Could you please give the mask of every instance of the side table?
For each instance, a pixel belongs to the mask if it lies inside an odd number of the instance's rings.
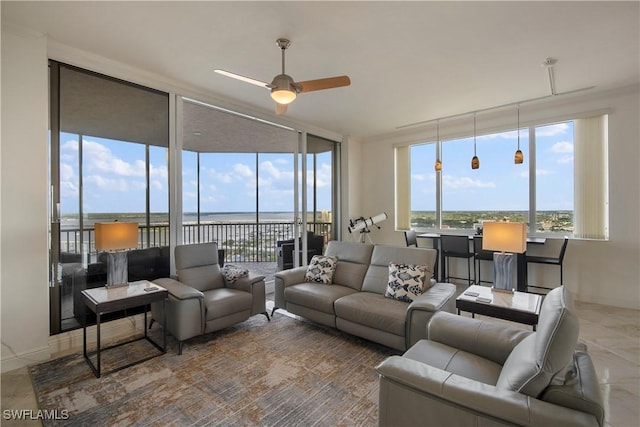
[[[168,298],[168,290],[144,280],[131,283],[127,286],[112,288],[101,287],[83,290],[82,295],[84,302],[88,308],[96,314],[97,347],[95,352],[88,353],[87,349],[86,314],[83,326],[83,354],[85,359],[96,377],[101,377],[101,351],[117,347],[144,339],[157,348],[160,352],[117,368],[105,373],[111,373],[145,361],[162,354],[166,353],[166,328],[163,328],[163,345],[161,346],[149,337],[147,331],[147,309],[144,310],[144,336],[103,348],[101,348],[100,332],[101,328],[101,316],[107,313],[134,307],[145,306],[158,301],[163,301],[163,313],[166,313],[164,307]],[[96,353],[96,364],[94,365],[90,357]],[[162,324],[167,324],[164,318]]]
[[[472,315],[479,314],[525,324],[532,326],[535,332],[541,308],[542,300],[542,295],[522,292],[517,291],[513,292],[495,291],[490,287],[474,285],[466,289],[456,300],[456,307],[459,315],[461,311],[471,312]]]

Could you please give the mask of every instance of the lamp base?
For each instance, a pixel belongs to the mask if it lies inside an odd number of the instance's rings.
[[[128,264],[127,251],[120,251],[116,252],[108,252],[107,281],[106,287],[109,288],[128,286]]]
[[[124,283],[116,284],[109,285],[111,284],[105,284],[105,288],[110,289],[112,288],[127,287],[129,286],[129,283],[127,282]]]
[[[508,292],[513,292],[516,287],[516,281],[514,278],[517,266],[516,259],[516,255],[511,253],[500,253],[496,252],[493,257],[494,261],[494,284],[493,289],[497,291]]]

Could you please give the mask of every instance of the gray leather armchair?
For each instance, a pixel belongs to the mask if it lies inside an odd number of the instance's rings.
[[[232,283],[227,281],[221,272],[218,260],[218,252],[216,243],[203,243],[175,247],[175,259],[178,279],[166,278],[157,279],[153,282],[169,290],[169,300],[166,306],[166,330],[179,341],[178,354],[182,354],[183,342],[190,338],[225,328],[244,321],[256,314],[263,314],[269,319],[265,305],[265,291],[264,276],[258,276],[239,278]],[[154,303],[151,308],[153,320],[163,319],[162,303]]]
[[[379,402],[379,425],[407,426],[422,425],[453,426],[604,426],[604,411],[597,376],[585,346],[577,343],[579,328],[578,319],[568,303],[568,296],[562,286],[548,293],[543,304],[536,333],[505,324],[458,316],[444,312],[435,313],[427,328],[428,338],[418,342],[402,356],[391,356],[376,367],[380,377]]]

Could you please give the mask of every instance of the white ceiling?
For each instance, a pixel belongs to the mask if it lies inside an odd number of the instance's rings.
[[[2,1],[2,20],[48,34],[50,40],[118,61],[265,111],[274,111],[268,90],[213,73],[217,67],[267,82],[280,72],[280,52],[274,41],[281,36],[291,39],[292,45],[287,52],[287,72],[297,81],[347,74],[353,83],[349,87],[301,94],[286,114],[291,118],[346,135],[370,136],[394,131],[399,126],[549,95],[550,91],[547,69],[540,64],[549,56],[558,60],[554,68],[556,91],[562,93],[595,85],[594,91],[636,84],[640,81],[640,2],[537,2],[204,2],[16,2]]]

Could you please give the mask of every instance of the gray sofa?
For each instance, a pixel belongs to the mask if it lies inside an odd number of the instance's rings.
[[[324,253],[338,258],[332,283],[327,285],[306,282],[304,277],[308,267],[301,267],[276,273],[274,311],[279,308],[321,324],[403,351],[419,340],[426,337],[426,325],[434,313],[443,310],[451,312],[455,310],[455,288],[454,284],[429,282],[433,285],[411,303],[385,297],[389,276],[389,264],[393,262],[427,266],[427,278],[432,276],[437,253],[434,249],[398,247],[349,242],[330,241]]]
[[[385,360],[376,368],[380,375],[379,402],[379,426],[441,425],[446,426],[584,426],[603,427],[605,418],[604,408],[594,367],[584,345],[577,343],[579,328],[578,319],[571,307],[569,297],[562,286],[548,293],[543,303],[536,332],[493,321],[486,321],[444,313],[435,314],[428,326],[428,339],[419,341],[402,356],[393,356]]]

